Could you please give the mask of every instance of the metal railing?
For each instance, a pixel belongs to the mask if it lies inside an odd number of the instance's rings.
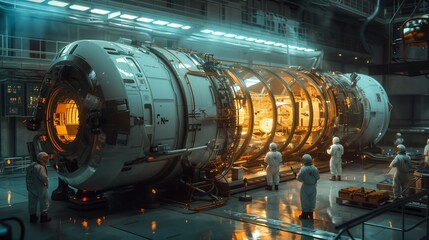
[[[384,17],[387,19],[391,18],[396,14],[397,21],[403,22],[405,20],[403,19],[408,19],[409,17],[414,15],[415,16],[427,14],[428,9],[429,7],[429,3],[426,1],[415,0],[411,1],[403,0],[402,2],[398,0],[398,4],[391,7],[387,7],[385,11]]]
[[[362,234],[361,239],[365,239],[365,226],[369,226],[376,227],[383,229],[387,229],[393,231],[401,232],[401,239],[405,239],[405,233],[406,233],[414,229],[420,225],[426,222],[426,236],[429,236],[429,223],[428,219],[429,215],[429,208],[427,207],[429,203],[429,189],[425,189],[420,192],[413,195],[393,202],[384,206],[378,208],[358,217],[336,226],[335,229],[340,230],[335,238],[336,239],[340,239],[342,235],[346,233],[350,238],[355,239],[350,232],[351,229],[359,225],[362,225]],[[415,201],[420,200],[425,197],[425,217],[413,225],[409,227],[405,228],[405,213],[406,205],[410,203]],[[401,227],[394,227],[381,225],[367,222],[368,221],[383,214],[393,210],[397,210],[400,208],[401,210]]]
[[[51,61],[59,51],[68,44],[68,42],[44,40],[40,39],[5,35],[0,33],[0,57],[5,58],[14,58],[27,59],[44,60]]]
[[[16,173],[23,173],[27,170],[26,169],[30,164],[32,160],[31,160],[30,156],[21,156],[23,157],[18,157],[0,158],[0,176],[5,175]]]
[[[374,1],[368,0],[329,0],[330,2],[335,4],[351,12],[356,13],[362,15],[370,15],[374,10]]]

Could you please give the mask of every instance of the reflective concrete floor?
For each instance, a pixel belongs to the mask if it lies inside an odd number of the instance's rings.
[[[376,189],[376,184],[384,180],[388,170],[387,163],[363,163],[359,161],[345,166],[343,170],[343,181],[337,182],[328,181],[329,173],[322,173],[318,186],[318,194],[314,221],[300,219],[299,189],[301,184],[295,180],[281,182],[279,191],[268,191],[262,188],[252,190],[247,193],[253,200],[249,202],[239,201],[239,196],[244,196],[244,192],[230,196],[226,205],[199,212],[187,210],[183,205],[174,204],[163,201],[157,208],[151,209],[139,201],[138,193],[125,191],[119,192],[112,192],[106,196],[110,199],[108,208],[88,211],[79,211],[70,208],[70,203],[64,202],[52,201],[49,213],[53,219],[50,223],[38,224],[30,224],[28,220],[27,199],[24,174],[0,175],[0,218],[16,217],[22,220],[25,226],[25,239],[172,239],[332,239],[337,231],[334,226],[370,211],[365,209],[340,205],[336,203],[336,198],[340,189],[352,186]],[[369,226],[365,227],[364,236],[362,236],[362,228],[358,226],[350,231],[356,239],[401,239],[400,233],[387,229],[381,229]],[[401,213],[390,212],[369,221],[378,224],[389,227],[398,227],[401,223]],[[419,227],[405,234],[405,239],[425,239],[426,227]],[[50,180],[49,193],[56,188],[58,178],[55,172],[50,172],[49,176]],[[19,239],[20,226],[12,221],[5,221],[12,226],[14,239]],[[422,219],[422,217],[411,215],[406,215],[406,227]]]

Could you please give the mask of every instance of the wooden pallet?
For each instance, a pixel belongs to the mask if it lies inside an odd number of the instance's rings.
[[[337,197],[336,199],[336,203],[340,205],[355,207],[363,208],[368,209],[373,209],[384,205],[388,203],[389,202],[388,200],[383,202],[377,203],[373,203],[365,201],[358,201],[351,199]]]

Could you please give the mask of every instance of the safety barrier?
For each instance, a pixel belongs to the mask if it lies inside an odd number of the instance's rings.
[[[24,173],[26,169],[26,167],[30,164],[32,160],[31,160],[30,156],[22,156],[20,157],[12,157],[0,158],[0,176],[5,175],[17,173]]]
[[[412,234],[410,232],[420,226],[426,230],[426,237],[429,236],[429,208],[426,206],[429,206],[429,190],[427,189],[420,192],[410,196],[393,202],[384,206],[378,208],[363,215],[336,226],[335,228],[339,231],[337,235],[334,239],[340,239],[346,235],[353,239],[357,239],[353,235],[350,230],[355,227],[361,226],[361,234],[360,239],[372,239],[370,238],[365,238],[365,226],[369,226],[377,228],[401,233],[399,239],[406,240],[406,233]],[[388,212],[397,210],[399,209],[401,213],[401,218],[400,227],[386,226],[380,224],[376,224],[367,222],[372,219]],[[405,211],[408,205],[415,202],[418,202],[425,207],[422,208],[423,217],[416,223],[410,226],[406,226]]]

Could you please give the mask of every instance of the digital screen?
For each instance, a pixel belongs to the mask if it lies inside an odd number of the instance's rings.
[[[24,89],[25,87],[24,83],[18,83],[6,82],[3,87],[4,91],[4,116],[24,116],[25,114],[25,107],[24,109],[25,104],[24,101],[25,93]]]
[[[37,105],[38,101],[39,98],[38,98],[40,87],[40,83],[26,83],[26,115],[28,116],[32,116],[35,109]]]
[[[32,82],[22,83],[24,82],[14,82],[10,81],[6,82],[2,85],[3,93],[2,98],[3,107],[3,116],[8,117],[17,117],[32,116],[38,102],[38,96],[40,87],[40,83]]]

